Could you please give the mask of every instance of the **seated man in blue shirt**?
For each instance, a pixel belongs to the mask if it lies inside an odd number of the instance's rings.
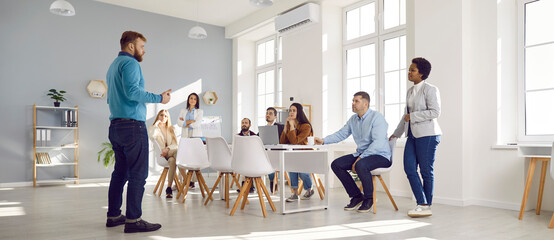
[[[334,160],[331,165],[332,170],[342,183],[351,199],[349,204],[343,208],[348,211],[353,210],[360,206],[357,211],[360,212],[369,212],[373,204],[373,184],[371,171],[377,168],[386,168],[391,166],[391,150],[388,143],[387,132],[388,125],[382,114],[376,111],[369,109],[370,98],[368,93],[362,91],[354,94],[352,102],[352,110],[355,114],[348,120],[345,126],[335,133],[324,138],[315,138],[315,144],[330,144],[339,142],[347,138],[352,135],[357,147],[356,152],[352,154],[346,155]],[[363,195],[358,188],[348,170],[350,170],[357,174],[363,185]]]

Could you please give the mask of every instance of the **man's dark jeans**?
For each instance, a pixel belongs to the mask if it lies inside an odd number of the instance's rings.
[[[109,139],[112,144],[115,156],[115,164],[110,183],[108,195],[108,210],[107,217],[113,217],[121,215],[122,196],[124,185],[128,181],[126,205],[126,218],[132,220],[137,219],[141,217],[142,211],[141,207],[144,190],[145,181],[148,175],[148,139],[147,130],[144,122],[140,121],[124,119],[113,119],[109,129]]]
[[[391,166],[391,162],[385,157],[378,155],[371,155],[361,159],[356,163],[355,170],[363,186],[363,199],[371,199],[373,196],[373,183],[371,171],[378,168],[386,168]],[[350,154],[336,159],[332,162],[331,167],[336,176],[339,178],[350,198],[358,197],[362,197],[362,193],[360,191],[351,175],[347,171],[352,170],[352,166],[357,158]]]

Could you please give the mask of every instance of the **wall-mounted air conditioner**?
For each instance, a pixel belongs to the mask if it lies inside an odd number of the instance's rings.
[[[320,16],[320,5],[313,3],[307,3],[305,4],[290,10],[280,15],[275,18],[275,29],[281,33],[282,33],[298,28],[296,27],[304,26],[311,23],[315,23],[319,22]]]

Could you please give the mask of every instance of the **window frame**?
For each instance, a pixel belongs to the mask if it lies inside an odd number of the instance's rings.
[[[259,124],[258,120],[260,113],[258,112],[259,108],[258,76],[259,74],[267,72],[273,70],[274,76],[274,101],[273,106],[276,107],[282,103],[282,82],[280,70],[282,71],[282,58],[280,50],[282,47],[282,37],[276,34],[263,38],[255,42],[254,47],[255,45],[255,64],[254,86],[255,88],[255,114],[252,120],[252,126],[258,126]],[[257,66],[258,60],[258,46],[272,40],[274,41],[274,61],[271,63]],[[266,93],[264,96],[268,94]],[[264,114],[265,116],[265,109]]]
[[[374,104],[375,108],[373,110],[381,112],[385,116],[385,112],[384,65],[384,41],[406,35],[407,24],[403,24],[383,31],[384,27],[383,10],[384,0],[364,0],[343,8],[342,12],[343,26],[343,91],[342,105],[343,111],[343,121],[348,121],[347,115],[352,115],[351,110],[347,107],[349,102],[347,94],[348,90],[347,81],[347,51],[353,49],[372,44],[376,44],[375,65],[376,69],[375,73],[376,81],[376,96],[372,96],[370,106]],[[376,2],[376,7],[379,11],[376,11],[376,22],[375,33],[349,40],[346,40],[347,31],[346,14],[349,11],[373,2]],[[396,126],[397,123],[389,123],[389,128]],[[406,72],[409,65],[407,57],[406,57]],[[406,98],[404,102],[400,102],[397,104],[406,104]],[[407,89],[407,77],[406,79],[406,91]]]
[[[554,139],[554,134],[532,135],[526,135],[526,122],[527,118],[526,111],[526,95],[527,91],[526,87],[525,68],[526,61],[525,56],[525,16],[526,12],[525,5],[529,3],[540,1],[541,0],[518,0],[517,5],[517,23],[518,27],[517,36],[518,72],[518,87],[517,94],[518,92],[517,127],[517,136],[518,142],[546,142],[551,143]],[[535,46],[541,44],[536,44]]]

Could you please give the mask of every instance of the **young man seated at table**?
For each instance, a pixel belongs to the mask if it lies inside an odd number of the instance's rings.
[[[251,122],[249,118],[243,118],[241,122],[241,131],[236,135],[243,136],[257,136],[257,134],[250,130],[249,129],[251,125]],[[249,191],[251,193],[253,193],[255,189],[253,185],[252,186]],[[236,189],[238,190],[236,191],[240,193],[240,189]],[[242,181],[241,185],[244,184],[244,181]]]
[[[369,109],[370,98],[368,93],[362,91],[354,94],[352,102],[352,111],[355,113],[340,130],[324,138],[315,138],[315,144],[330,144],[339,142],[352,135],[357,146],[356,153],[343,156],[334,160],[331,165],[332,170],[344,186],[346,191],[351,199],[349,204],[343,208],[348,211],[353,210],[360,206],[357,211],[360,212],[369,212],[373,204],[373,184],[371,171],[377,168],[385,168],[391,166],[391,151],[388,142],[387,131],[388,125],[382,114],[376,111]],[[363,195],[348,171],[350,170],[356,173],[361,181],[363,186]]]

